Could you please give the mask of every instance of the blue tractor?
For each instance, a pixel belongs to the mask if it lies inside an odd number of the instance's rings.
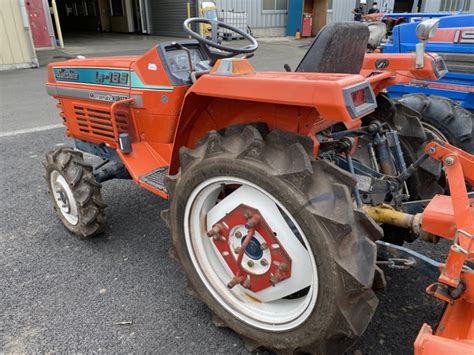
[[[381,21],[396,20],[399,24],[388,30],[388,41],[380,46],[383,53],[402,53],[415,52],[417,44],[426,46],[426,51],[440,54],[444,58],[448,71],[446,75],[438,81],[413,80],[410,84],[392,86],[388,90],[390,96],[396,98],[402,103],[420,113],[427,131],[436,137],[447,141],[473,154],[474,152],[474,14],[456,14],[444,12],[445,13],[387,13]],[[439,23],[437,33],[425,43],[420,43],[416,33],[416,28],[419,21],[429,18],[439,18]]]

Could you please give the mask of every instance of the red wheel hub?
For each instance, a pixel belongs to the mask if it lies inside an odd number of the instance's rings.
[[[227,284],[230,289],[238,284],[254,292],[260,291],[291,277],[291,259],[279,241],[276,234],[271,229],[259,211],[242,203],[212,226],[207,235],[213,238],[213,242],[219,252],[234,275],[233,279]]]

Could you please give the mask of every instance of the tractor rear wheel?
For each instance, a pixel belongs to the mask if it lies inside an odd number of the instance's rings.
[[[437,138],[445,141],[474,155],[474,114],[447,98],[433,95],[429,96],[422,94],[408,94],[399,99],[398,101],[416,111],[421,115],[422,123],[430,138]]]
[[[102,199],[100,191],[101,184],[96,181],[92,173],[92,167],[84,161],[82,153],[69,147],[62,147],[46,154],[46,160],[44,164],[46,171],[45,177],[48,185],[48,192],[53,204],[53,206],[58,216],[66,228],[73,234],[82,239],[86,239],[98,235],[104,231],[105,224],[104,209],[106,206]]]
[[[266,136],[252,125],[231,127],[224,132],[212,131],[198,143],[196,149],[180,148],[181,169],[178,174],[169,178],[170,210],[162,214],[170,227],[174,251],[186,274],[192,291],[210,308],[215,320],[237,332],[253,349],[264,348],[279,352],[298,351],[313,353],[342,353],[362,335],[373,315],[378,302],[372,290],[376,258],[376,246],[374,241],[381,237],[381,229],[360,210],[354,210],[350,192],[356,183],[352,176],[326,161],[314,161],[311,157],[312,142],[306,138],[280,131],[273,131]],[[241,269],[236,261],[242,254]]]

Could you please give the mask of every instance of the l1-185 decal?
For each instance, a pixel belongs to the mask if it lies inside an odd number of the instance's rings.
[[[74,82],[88,84],[104,85],[108,86],[129,87],[129,74],[128,70],[107,69],[87,68],[53,68],[56,81]]]
[[[120,87],[144,90],[167,91],[173,91],[173,86],[151,85],[145,84],[135,72],[124,69],[101,69],[95,68],[73,67],[67,68],[59,67],[53,68],[54,75],[57,82],[66,82],[82,84],[87,84],[107,86]]]

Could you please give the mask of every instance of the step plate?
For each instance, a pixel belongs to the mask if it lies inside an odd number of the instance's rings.
[[[145,183],[154,187],[168,194],[167,189],[165,183],[165,179],[168,174],[168,167],[161,167],[141,177],[140,178],[141,181],[145,182]]]

